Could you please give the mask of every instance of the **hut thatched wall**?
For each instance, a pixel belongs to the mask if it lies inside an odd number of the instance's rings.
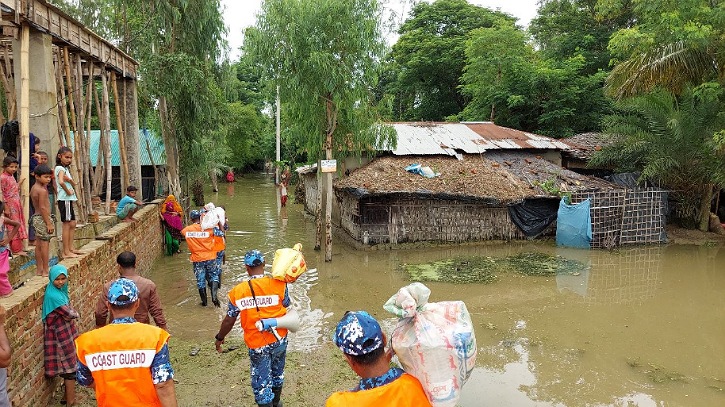
[[[340,208],[340,226],[354,238],[359,241],[370,244],[389,243],[393,244],[424,241],[462,242],[500,239],[504,240],[525,239],[524,235],[511,221],[506,206],[487,206],[483,201],[465,200],[438,199],[431,197],[404,195],[378,195],[359,198],[347,192],[338,192],[338,200]]]
[[[305,192],[305,198],[304,203],[306,212],[314,214],[315,212],[315,206],[316,206],[318,190],[317,185],[317,176],[316,172],[309,172],[311,173],[300,174],[300,179],[304,188]]]

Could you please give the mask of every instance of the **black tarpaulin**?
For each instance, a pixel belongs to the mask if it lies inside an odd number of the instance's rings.
[[[529,198],[517,204],[509,205],[508,210],[513,223],[522,230],[527,237],[535,237],[542,233],[557,217],[557,213],[559,206],[559,198]]]

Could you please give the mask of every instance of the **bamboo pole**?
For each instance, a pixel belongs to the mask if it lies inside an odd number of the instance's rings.
[[[70,126],[68,120],[67,101],[64,82],[63,83],[62,64],[62,59],[59,48],[57,54],[57,64],[55,67],[55,75],[57,91],[59,118],[61,125],[58,129],[62,129],[63,137],[61,137],[61,145],[70,146]],[[54,157],[49,157],[50,162],[54,162]],[[52,154],[52,151],[47,153]]]
[[[69,54],[68,48],[64,46],[63,51],[63,62],[68,92],[68,100],[70,112],[70,120],[74,135],[78,135],[75,107],[73,82],[71,78],[71,74]],[[73,146],[69,142],[68,147],[73,148]]]
[[[12,76],[12,66],[7,45],[4,49],[4,57],[6,72],[5,79],[8,84],[8,89],[10,93],[10,98],[8,101],[8,120],[13,120],[17,118],[17,103],[16,92],[14,83],[10,79]]]
[[[81,196],[79,196],[79,201],[82,201],[83,223],[87,222],[88,217],[90,213],[91,203],[91,195],[90,174],[89,170],[90,166],[89,150],[90,138],[91,134],[86,132],[81,130],[80,145],[82,169],[81,176],[82,183]],[[82,128],[85,123],[86,116],[91,116],[90,112],[86,114],[86,108],[89,102],[89,95],[83,93],[83,65],[80,53],[76,53],[76,67],[77,83],[79,91],[79,100],[83,101],[79,126]],[[93,66],[91,63],[90,68],[89,81],[92,82],[93,70]]]
[[[105,206],[105,213],[110,214],[110,208],[112,181],[112,166],[111,153],[110,130],[110,104],[108,88],[108,78],[107,80],[108,72],[104,69],[102,69],[101,78],[103,89],[103,109],[104,125],[105,129],[103,137],[105,140],[104,152],[106,165],[106,184],[107,190]]]
[[[75,130],[73,139],[74,159],[76,163],[76,169],[71,168],[72,173],[72,177],[76,182],[76,187],[77,202],[79,209],[79,219],[81,223],[85,223],[86,218],[83,189],[84,185],[83,179],[84,167],[82,157],[82,149],[83,137],[84,112],[82,82],[82,72],[79,76],[80,66],[80,55],[76,54],[75,63],[76,64],[73,77],[69,77],[69,84],[73,91],[73,105],[74,109],[70,110],[75,119]],[[70,76],[70,65],[68,72]]]
[[[125,127],[122,119],[116,75],[115,72],[111,71],[111,83],[113,90],[114,101],[117,124],[118,137],[119,143],[118,142],[121,161],[121,189],[123,192],[130,182],[129,177],[129,172],[127,160],[127,153],[125,143]]]
[[[89,66],[88,87],[86,95],[88,100],[87,107],[87,115],[86,125],[88,140],[85,151],[85,153],[88,158],[88,175],[91,180],[94,180],[95,171],[93,165],[90,161],[91,138],[92,132],[92,125],[93,97],[95,93],[94,75],[95,67],[93,63],[89,61]],[[96,195],[99,193],[97,187],[96,189],[91,182],[91,195]],[[100,117],[98,108],[95,113]],[[96,165],[98,165],[98,154],[97,156]],[[92,200],[90,204],[92,207]]]
[[[20,62],[20,118],[19,122],[21,153],[20,193],[21,202],[23,203],[23,219],[27,220],[29,217],[29,204],[28,200],[29,196],[29,154],[30,150],[29,141],[29,122],[30,118],[29,103],[30,82],[29,65],[29,57],[30,27],[23,23],[21,37]],[[23,240],[23,248],[27,251],[28,241],[27,234]]]
[[[96,169],[93,179],[93,187],[94,191],[99,191],[99,196],[100,194],[104,173],[103,169],[106,168],[107,163],[103,154],[105,147],[105,140],[103,136],[105,130],[104,128],[105,124],[104,111],[101,109],[100,98],[97,87],[94,87],[95,101],[96,110],[99,121],[100,131],[99,144],[97,152]]]
[[[13,103],[14,97],[12,93],[10,85],[9,80],[6,74],[6,70],[3,63],[0,63],[0,76],[2,79],[2,83],[5,95],[6,104],[7,104],[8,121],[10,121],[11,105]],[[8,67],[8,71],[10,70]]]

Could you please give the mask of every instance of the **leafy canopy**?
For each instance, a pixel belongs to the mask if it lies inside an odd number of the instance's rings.
[[[371,106],[372,88],[376,80],[377,66],[384,49],[379,23],[380,8],[377,0],[330,0],[323,2],[312,0],[265,0],[255,27],[246,30],[244,49],[265,69],[265,73],[280,86],[281,97],[291,131],[312,159],[320,158],[327,147],[336,156],[359,154],[372,148],[381,136],[374,125],[377,118]],[[332,137],[332,146],[326,146],[326,136]],[[389,133],[383,131],[382,136],[390,138]]]

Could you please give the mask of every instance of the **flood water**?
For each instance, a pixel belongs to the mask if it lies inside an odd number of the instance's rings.
[[[290,286],[291,300],[302,316],[303,329],[290,336],[290,349],[301,351],[313,349],[330,340],[336,323],[346,310],[366,310],[378,318],[389,333],[397,320],[381,307],[398,289],[410,282],[402,266],[462,257],[502,258],[520,253],[544,253],[574,260],[585,266],[580,272],[547,277],[502,273],[494,284],[425,282],[432,291],[430,301],[464,300],[475,324],[478,353],[477,367],[463,390],[460,406],[725,406],[725,248],[675,245],[637,248],[612,251],[561,249],[543,241],[390,251],[357,251],[339,241],[333,245],[333,261],[325,264],[322,252],[313,252],[315,227],[313,218],[305,214],[301,204],[288,203],[287,209],[279,209],[272,178],[260,175],[248,175],[233,184],[221,184],[219,193],[206,192],[206,200],[226,207],[230,226],[227,241],[227,259],[222,282],[222,293],[244,277],[243,256],[248,249],[259,248],[271,265],[274,250],[301,242],[309,268],[317,268]],[[157,283],[172,334],[185,339],[210,340],[218,330],[225,308],[201,307],[187,253],[158,259],[149,276]]]

